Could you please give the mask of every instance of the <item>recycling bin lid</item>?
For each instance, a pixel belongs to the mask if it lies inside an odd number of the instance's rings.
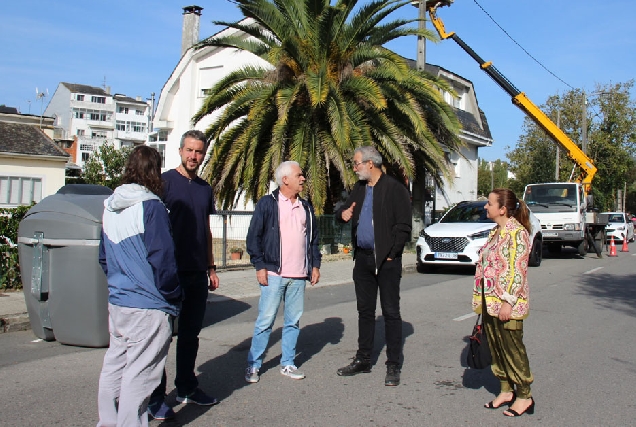
[[[105,186],[92,184],[67,184],[60,188],[57,192],[57,194],[65,194],[88,195],[111,195],[114,191]]]
[[[27,221],[36,214],[40,214],[53,213],[76,217],[98,223],[101,223],[104,209],[104,201],[108,196],[108,194],[78,194],[74,193],[62,194],[56,193],[43,199],[29,210],[22,220]]]

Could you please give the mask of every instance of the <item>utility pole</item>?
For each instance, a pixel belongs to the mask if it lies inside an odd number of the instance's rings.
[[[417,42],[416,69],[421,72],[425,70],[426,56],[426,39],[422,35],[418,35]],[[411,5],[418,8],[418,30],[426,30],[426,0],[415,0],[411,1]],[[436,188],[437,186],[434,179],[432,181],[432,204],[431,223],[435,223],[436,201]]]
[[[491,174],[491,193],[494,189],[494,165],[492,161],[489,162],[489,163]]]
[[[582,93],[583,97],[582,120],[582,150],[587,156],[587,100],[585,91],[584,89]]]
[[[422,35],[418,35],[417,46],[416,67],[418,71],[424,71],[425,67],[426,55],[426,40]],[[426,0],[419,0],[419,4],[418,6],[419,12],[419,16],[418,29],[422,30],[426,29]]]

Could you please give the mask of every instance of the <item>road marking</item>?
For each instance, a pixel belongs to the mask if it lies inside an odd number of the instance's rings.
[[[590,274],[595,272],[604,268],[605,267],[597,267],[595,268],[590,270],[583,273],[584,274]]]
[[[477,314],[473,312],[453,319],[455,321],[462,321],[467,319],[473,317],[477,316]]]
[[[30,342],[35,343],[41,342],[44,340],[42,339],[35,339],[37,340],[33,340]]]

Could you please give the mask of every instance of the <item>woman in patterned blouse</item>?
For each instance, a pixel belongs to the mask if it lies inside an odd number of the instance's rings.
[[[492,372],[500,380],[501,386],[499,396],[484,406],[492,410],[507,405],[511,407],[503,412],[505,416],[519,416],[525,413],[533,414],[535,406],[530,387],[533,379],[523,338],[523,320],[529,313],[529,291],[527,279],[527,269],[531,246],[529,235],[531,228],[528,207],[509,189],[495,189],[490,193],[485,207],[488,218],[492,219],[497,225],[490,234],[487,242],[480,251],[480,260],[477,265],[473,293],[473,309],[478,313],[482,313],[492,357]],[[484,290],[482,297],[482,285]]]

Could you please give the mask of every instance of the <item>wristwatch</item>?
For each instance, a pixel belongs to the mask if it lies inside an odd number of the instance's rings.
[[[215,264],[211,264],[213,265],[208,265],[208,271],[211,270],[212,270],[216,271],[217,267]]]

